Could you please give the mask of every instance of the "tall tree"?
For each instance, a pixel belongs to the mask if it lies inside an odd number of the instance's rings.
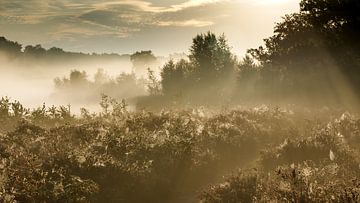
[[[201,83],[207,83],[210,81],[214,82],[219,79],[227,76],[233,72],[235,65],[236,61],[234,57],[231,52],[224,35],[217,37],[214,33],[208,32],[209,33],[197,35],[193,40],[193,43],[190,49],[190,53],[189,57],[190,61],[193,65],[197,76],[197,80]]]
[[[236,58],[231,52],[224,35],[217,36],[213,33],[209,32],[204,34],[200,34],[193,38],[193,42],[190,50],[189,61],[181,60],[176,63],[170,60],[163,68],[161,74],[162,79],[161,81],[164,95],[185,95],[192,98],[199,99],[203,98],[204,99],[214,95],[218,96],[228,92],[229,88],[229,82],[235,80],[234,75],[236,64]]]

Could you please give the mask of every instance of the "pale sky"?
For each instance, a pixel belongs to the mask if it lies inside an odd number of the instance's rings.
[[[262,44],[262,39],[272,35],[274,24],[280,21],[283,15],[299,11],[299,0],[0,0],[0,35],[23,44],[41,44],[46,48],[57,46],[69,51],[80,51],[88,53],[94,52],[101,53],[132,53],[138,50],[152,50],[158,55],[165,55],[176,52],[186,52],[191,44],[192,38],[198,33],[210,31],[220,34],[225,33],[233,52],[242,56],[248,48],[254,48]]]

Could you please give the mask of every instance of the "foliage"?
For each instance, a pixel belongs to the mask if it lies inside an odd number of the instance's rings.
[[[116,100],[136,96],[145,92],[144,81],[131,74],[124,73],[113,79],[101,70],[96,73],[93,81],[88,79],[86,72],[73,70],[68,77],[55,79],[58,96],[81,97],[86,101],[91,97],[101,95],[101,113],[92,113],[82,107],[80,116],[73,115],[70,106],[42,106],[35,109],[27,109],[20,102],[4,97],[0,100],[0,202],[193,202],[198,191],[203,190],[197,197],[202,202],[360,202],[359,158],[360,148],[360,120],[357,115],[346,112],[339,115],[337,110],[326,108],[311,111],[307,109],[270,109],[264,106],[246,110],[234,110],[214,111],[204,108],[165,111],[155,113],[144,111],[131,112],[125,100]],[[165,64],[161,72],[161,82],[155,75],[149,68],[148,92],[155,98],[179,102],[183,101],[202,104],[223,99],[233,100],[236,96],[241,100],[275,101],[279,99],[299,102],[318,99],[321,104],[333,102],[343,104],[351,99],[348,89],[359,87],[359,2],[354,0],[301,0],[299,12],[285,16],[282,22],[276,25],[274,35],[265,40],[265,45],[251,50],[240,62],[234,57],[223,35],[219,36],[209,32],[195,37],[187,60],[171,61]],[[68,53],[58,48],[44,49],[39,45],[26,47],[22,53],[20,44],[0,38],[0,50],[13,53],[17,56],[45,58],[57,55],[86,55],[78,53]],[[135,68],[145,69],[157,60],[151,51],[141,51],[130,56]],[[221,177],[233,173],[224,181]],[[163,108],[163,103],[155,102]]]
[[[19,104],[4,97],[3,102],[1,126],[7,130],[0,132],[1,180],[2,201],[36,202],[40,201],[131,202],[154,202],[193,201],[197,192],[209,184],[220,181],[224,175],[228,174],[240,167],[245,167],[258,159],[257,171],[244,169],[239,176],[235,175],[226,183],[204,192],[199,198],[206,202],[232,202],[256,200],[277,200],[290,197],[294,193],[285,193],[277,184],[282,182],[279,175],[268,177],[263,174],[283,166],[282,173],[288,173],[286,167],[293,164],[301,170],[305,167],[321,168],[338,167],[336,176],[323,176],[322,182],[315,176],[310,180],[318,181],[316,188],[322,183],[329,184],[334,181],[343,179],[345,175],[355,178],[359,172],[356,145],[347,145],[340,139],[356,140],[359,121],[348,113],[327,125],[328,120],[324,119],[321,123],[315,122],[310,123],[304,122],[304,115],[278,109],[258,108],[250,110],[236,110],[221,112],[213,112],[203,109],[176,111],[163,111],[159,113],[143,112],[130,112],[125,101],[119,102],[103,94],[101,104],[102,112],[91,114],[87,109],[82,109],[82,117],[76,117],[69,112],[66,107],[42,107],[32,110],[20,117],[12,112],[11,103]],[[300,193],[306,185],[299,186],[295,185],[293,190]],[[336,188],[341,188],[343,183],[334,182]],[[292,183],[293,179],[286,179],[285,186]],[[332,161],[329,157],[330,149],[335,157]],[[338,190],[336,198],[346,194]],[[349,189],[356,190],[356,186],[348,185]],[[324,191],[332,191],[329,185]],[[265,190],[272,187],[276,192]],[[7,123],[14,123],[11,129]],[[319,200],[327,197],[319,195]],[[337,133],[343,133],[343,139]],[[308,131],[315,133],[309,136]],[[319,131],[310,129],[324,129]],[[345,173],[351,169],[352,173]]]
[[[240,202],[253,202],[256,200],[258,179],[256,172],[250,172],[252,171],[248,172],[241,172],[240,171],[238,175],[234,175],[228,178],[226,182],[216,186],[212,186],[209,190],[203,192],[200,196],[201,202],[227,202],[231,203]]]
[[[22,45],[16,42],[14,42],[10,41],[3,37],[0,37],[0,52],[8,54],[11,58],[12,57],[16,56],[21,53]]]
[[[162,90],[165,95],[172,95],[181,94],[182,91],[186,91],[189,87],[191,83],[191,75],[192,71],[191,64],[185,60],[183,59],[176,63],[172,60],[171,60],[164,65],[161,74],[161,82]]]
[[[304,135],[296,139],[287,139],[276,147],[270,147],[262,153],[256,170],[251,170],[243,171],[226,179],[225,183],[213,186],[206,190],[200,195],[200,199],[204,202],[276,202],[280,201],[291,202],[358,202],[360,197],[359,176],[359,150],[349,141],[354,141],[348,136],[343,136],[341,132],[356,133],[359,126],[357,123],[359,119],[352,118],[347,114],[343,114],[341,118],[329,123],[318,130],[312,131],[312,135]]]
[[[228,91],[231,90],[231,83],[233,82],[236,63],[236,58],[231,52],[224,35],[218,36],[210,32],[204,34],[200,34],[193,38],[193,42],[190,49],[189,62],[183,59],[177,62],[171,60],[163,66],[161,73],[161,82],[164,95],[168,97],[175,97],[177,101],[178,99],[191,100],[198,100],[201,98],[205,98],[209,100],[213,99],[213,95],[223,95],[224,97],[229,96]]]
[[[319,1],[313,0],[302,0],[300,3],[300,11],[296,13],[284,16],[283,20],[274,27],[274,35],[264,40],[266,46],[261,46],[257,49],[250,49],[249,52],[254,58],[260,62],[263,68],[260,70],[261,79],[258,83],[258,91],[272,92],[267,96],[306,100],[306,98],[312,98],[310,102],[315,99],[319,101],[323,104],[331,100],[333,103],[348,104],[359,98],[359,91],[355,90],[359,85],[359,54],[360,42],[358,38],[360,25],[359,14],[360,5],[358,1],[354,0],[338,0],[340,1],[326,0]],[[350,91],[353,95],[346,93]]]
[[[190,61],[195,67],[195,71],[196,77],[200,83],[206,83],[208,86],[208,81],[216,81],[216,79],[224,79],[233,72],[235,64],[234,56],[231,54],[229,45],[228,45],[224,35],[217,37],[215,34],[208,32],[209,33],[197,35],[193,40],[193,43],[190,49],[190,53],[189,57]]]

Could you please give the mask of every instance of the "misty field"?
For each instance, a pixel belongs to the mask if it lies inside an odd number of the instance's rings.
[[[98,113],[90,114],[84,110],[81,116],[74,116],[64,107],[42,107],[27,112],[20,103],[3,98],[0,102],[0,145],[1,162],[0,197],[2,202],[198,202],[283,202],[360,202],[360,162],[359,158],[360,134],[360,120],[358,116],[329,109],[295,112],[277,108],[271,109],[265,106],[244,110],[225,110],[216,112],[200,108],[196,109],[163,111],[158,113],[143,112],[129,112],[124,103],[102,101],[103,110]]]
[[[318,202],[360,203],[360,0],[261,0],[80,0],[0,0],[0,202],[11,203],[83,202],[146,203],[183,203]],[[278,18],[282,12],[293,9],[297,5],[298,10]],[[267,28],[274,19],[279,19],[272,30]],[[272,35],[259,42],[263,37],[269,31],[273,31]]]

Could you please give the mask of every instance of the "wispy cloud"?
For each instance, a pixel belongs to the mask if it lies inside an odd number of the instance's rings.
[[[175,12],[180,11],[184,9],[195,7],[197,7],[220,2],[228,1],[230,0],[189,0],[179,4],[175,4],[167,7],[163,7],[155,6],[151,2],[140,0],[119,0],[117,1],[111,1],[99,3],[94,4],[93,7],[96,9],[104,9],[110,7],[108,6],[126,5],[135,7],[142,11],[147,12],[159,13],[166,12]]]
[[[157,23],[157,25],[162,26],[170,26],[185,27],[189,27],[187,26],[194,27],[202,27],[209,26],[214,24],[215,23],[210,21],[192,20],[187,20],[183,21],[161,21]]]
[[[113,8],[113,7],[120,8],[123,6],[126,6],[127,8],[131,7],[134,11],[151,12],[163,12],[161,11],[165,9],[164,7],[160,7],[152,6],[154,5],[150,2],[139,0],[120,0],[116,1],[109,1],[100,3],[96,3],[90,6],[94,8],[93,9],[97,10],[101,10]]]
[[[14,24],[35,24],[45,22],[50,18],[64,16],[76,17],[81,21],[86,21],[105,26],[123,26],[127,27],[132,26],[140,29],[144,26],[192,26],[196,27],[212,25],[214,23],[209,19],[203,19],[200,13],[198,16],[194,10],[191,20],[188,16],[175,15],[171,18],[161,19],[168,13],[175,13],[182,12],[186,10],[226,1],[229,0],[189,0],[179,3],[166,6],[155,6],[153,2],[142,0],[105,0],[101,2],[92,0],[73,1],[67,0],[13,0],[11,1],[0,1],[0,8],[2,21],[7,21]]]
[[[72,40],[78,38],[76,37],[88,38],[96,36],[109,37],[113,37],[124,38],[129,36],[129,33],[134,31],[135,30],[130,30],[126,28],[118,29],[111,29],[113,30],[107,29],[97,29],[95,30],[91,28],[73,26],[65,24],[59,26],[59,29],[51,33],[52,38],[54,41],[59,40],[65,39]]]
[[[100,26],[104,26],[110,29],[116,28],[117,29],[123,28],[130,32],[135,32],[147,27],[152,27],[156,26],[165,27],[206,27],[214,24],[215,13],[211,13],[211,16],[205,11],[207,7],[216,5],[216,3],[230,1],[228,0],[189,0],[181,3],[164,6],[155,6],[151,1],[137,0],[120,0],[116,1],[107,1],[99,3],[90,3],[86,6],[82,4],[73,5],[79,7],[86,7],[83,12],[77,15],[78,19],[85,22]]]
[[[227,0],[190,0],[183,3],[175,5],[169,6],[171,7],[164,10],[167,12],[176,12],[185,9],[189,8],[202,6],[210,4],[218,3],[220,2],[229,1]]]
[[[103,37],[112,38],[126,38],[144,30],[168,28],[174,29],[195,28],[203,28],[212,26],[216,23],[216,19],[223,15],[215,10],[220,3],[227,2],[231,0],[175,0],[171,1],[163,0],[14,0],[8,1],[4,0],[0,0],[0,25],[7,25],[7,27],[33,27],[40,32],[50,40],[55,41],[66,40],[70,41],[81,38]],[[0,32],[2,31],[0,26]]]
[[[143,47],[147,49],[182,50],[190,43],[189,39],[197,33],[210,30],[216,32],[225,32],[229,38],[242,46],[250,47],[254,45],[249,43],[259,38],[259,41],[271,33],[274,24],[284,14],[291,10],[298,9],[298,0],[0,0],[0,35],[4,35],[13,40],[17,40],[25,44],[34,43],[40,43],[46,46],[60,46],[66,48],[71,48],[80,45],[84,51],[93,50],[130,50],[139,49]],[[287,2],[293,2],[291,9]],[[172,43],[172,46],[164,46],[168,43]],[[266,35],[260,30],[267,30]],[[239,38],[246,39],[242,42]]]

